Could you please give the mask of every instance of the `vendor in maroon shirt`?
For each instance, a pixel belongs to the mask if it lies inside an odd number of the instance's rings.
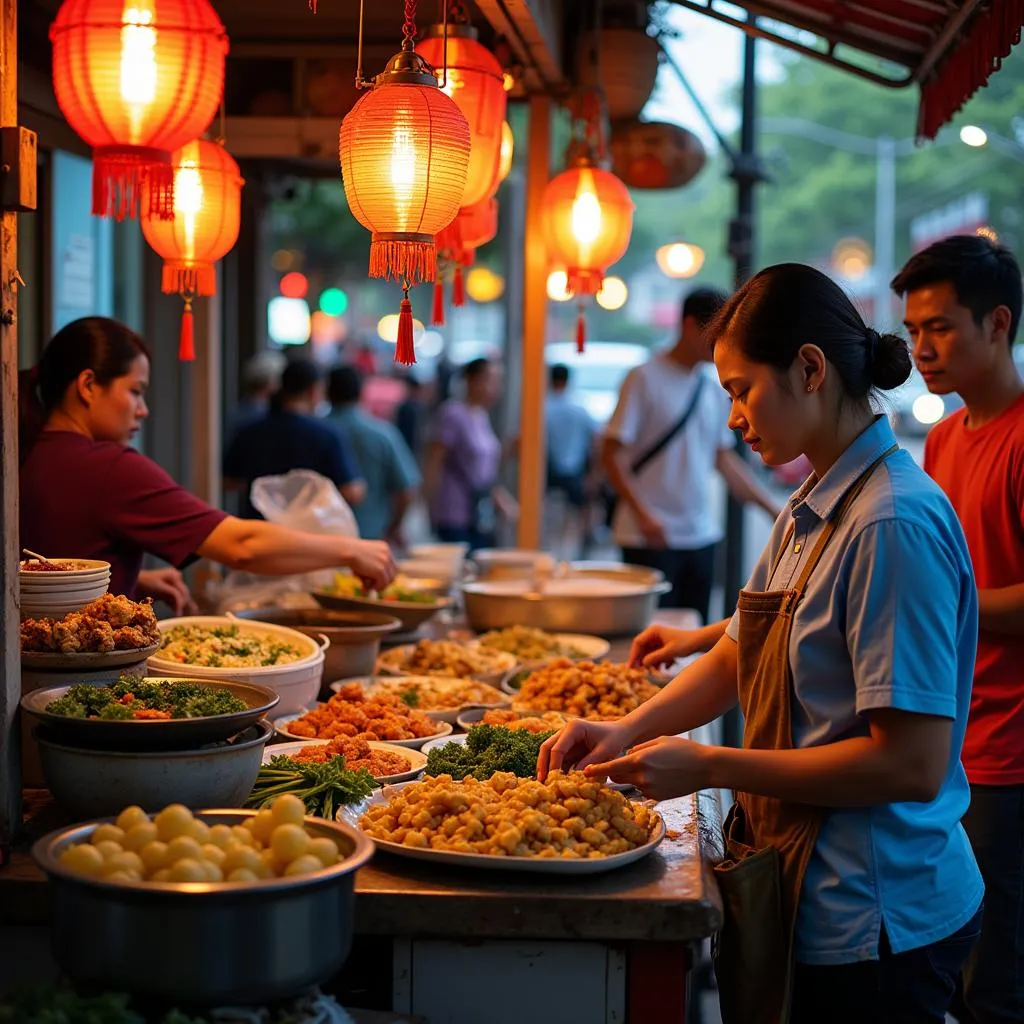
[[[22,373],[20,429],[20,542],[23,547],[51,556],[103,559],[111,563],[110,592],[164,600],[178,615],[192,603],[179,569],[198,556],[254,573],[284,575],[346,565],[375,589],[384,588],[396,571],[387,543],[305,533],[262,521],[238,519],[210,506],[180,487],[165,471],[128,445],[148,413],[145,399],[151,362],[144,341],[126,326],[108,318],[90,317],[69,323],[49,342],[36,369]],[[153,555],[177,567],[140,571],[144,555]]]

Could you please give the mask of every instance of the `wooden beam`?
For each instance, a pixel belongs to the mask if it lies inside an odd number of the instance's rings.
[[[546,479],[546,446],[544,416],[545,381],[545,354],[547,307],[546,283],[548,271],[547,256],[542,233],[543,195],[550,176],[550,158],[552,102],[548,96],[534,95],[530,100],[527,148],[526,223],[524,250],[524,279],[519,486],[520,515],[518,537],[519,547],[538,550],[541,540],[543,501]]]
[[[17,715],[21,692],[20,641],[18,595],[18,545],[19,523],[18,488],[18,415],[17,266],[17,213],[4,210],[0,216],[0,864],[4,863],[13,838],[21,823],[21,798],[20,729]],[[17,0],[0,0],[0,127],[17,125]]]

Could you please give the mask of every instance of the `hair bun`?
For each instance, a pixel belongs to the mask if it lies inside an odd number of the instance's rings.
[[[904,384],[909,378],[912,368],[912,362],[908,342],[899,335],[892,333],[880,333],[869,328],[868,341],[870,360],[868,369],[872,385],[882,390],[892,390]]]

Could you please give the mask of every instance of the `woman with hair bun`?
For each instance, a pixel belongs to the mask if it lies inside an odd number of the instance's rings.
[[[872,392],[897,388],[911,373],[909,350],[900,337],[871,330],[838,285],[811,267],[788,263],[765,269],[734,295],[709,327],[719,379],[733,402],[730,423],[768,466],[780,466],[805,453],[814,471],[785,508],[737,606],[707,655],[692,663],[653,699],[616,723],[572,722],[543,746],[537,773],[574,765],[593,776],[636,785],[647,795],[661,800],[709,788],[731,789],[736,799],[726,824],[726,857],[716,870],[726,915],[715,958],[724,1022],[942,1022],[962,964],[980,932],[983,884],[960,820],[970,800],[960,756],[970,700],[978,621],[977,597],[965,538],[948,500],[897,443],[887,419],[872,410]],[[738,703],[745,719],[743,749],[703,745],[678,736],[720,717]],[[634,644],[634,660],[676,641],[666,630],[643,633]]]
[[[47,555],[102,559],[111,562],[111,593],[164,600],[177,615],[188,609],[192,601],[179,569],[199,556],[233,568],[273,575],[285,575],[345,565],[375,588],[383,588],[395,575],[394,563],[387,543],[309,534],[261,521],[238,519],[208,505],[177,484],[162,468],[128,445],[148,414],[145,396],[149,381],[150,359],[144,341],[127,326],[105,317],[88,317],[67,324],[48,343],[37,367],[20,374],[20,543],[24,547]],[[140,572],[146,553],[170,563],[168,568]]]

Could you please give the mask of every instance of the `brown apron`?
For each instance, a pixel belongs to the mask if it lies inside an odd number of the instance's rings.
[[[714,870],[723,899],[724,922],[713,948],[723,1024],[787,1024],[790,1018],[794,961],[793,948],[796,914],[805,871],[819,834],[822,810],[811,806],[747,793],[738,793],[724,826],[727,856]],[[794,614],[808,582],[843,517],[877,466],[898,448],[893,446],[865,470],[840,501],[817,541],[792,589],[739,593],[738,681],[740,703],[745,719],[743,743],[744,749],[792,749],[791,708],[793,685],[790,667],[790,639]],[[769,576],[768,588],[793,535],[791,525]]]

